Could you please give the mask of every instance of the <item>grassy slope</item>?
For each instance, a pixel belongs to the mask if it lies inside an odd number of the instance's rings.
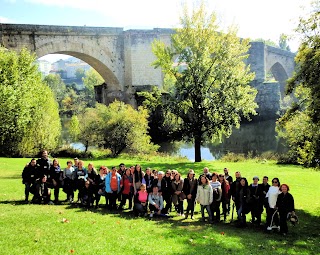
[[[250,184],[252,176],[257,175],[261,177],[266,174],[270,178],[279,177],[281,182],[289,184],[296,203],[296,207],[300,220],[300,224],[294,228],[289,226],[290,235],[285,238],[276,234],[265,234],[262,230],[253,228],[237,229],[233,224],[205,225],[197,221],[185,220],[178,217],[168,220],[163,219],[150,221],[143,218],[133,218],[127,211],[121,214],[112,214],[103,209],[88,211],[66,205],[52,206],[27,205],[21,204],[24,187],[21,183],[21,171],[28,159],[16,159],[0,158],[0,229],[1,237],[0,242],[1,254],[149,254],[159,253],[166,254],[234,254],[320,254],[319,240],[320,207],[318,196],[320,189],[320,172],[295,166],[279,166],[272,162],[257,162],[253,161],[234,163],[228,163],[216,161],[197,163],[178,161],[169,158],[150,161],[123,159],[109,159],[105,161],[94,161],[95,166],[104,165],[110,167],[123,162],[127,165],[141,163],[143,170],[148,166],[159,170],[176,169],[185,174],[189,168],[193,168],[197,174],[201,172],[204,166],[208,166],[211,171],[222,172],[223,167],[228,167],[233,175],[235,171],[241,171],[242,175],[248,178]],[[61,190],[60,197],[61,201],[65,199],[65,194]],[[60,163],[63,167],[66,161],[64,158]],[[63,218],[68,219],[68,223],[62,223]]]

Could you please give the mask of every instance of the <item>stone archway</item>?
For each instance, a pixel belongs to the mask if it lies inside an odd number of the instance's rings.
[[[106,50],[100,50],[93,47],[89,45],[82,43],[76,43],[72,42],[72,44],[66,43],[61,44],[61,42],[57,41],[52,41],[52,42],[44,44],[36,48],[35,53],[39,58],[48,54],[64,54],[72,56],[82,60],[87,63],[91,66],[101,75],[108,87],[108,91],[124,91],[118,78],[115,74],[115,71],[112,64],[111,58],[106,58],[105,56],[110,56],[110,53],[106,52],[100,52]],[[104,58],[100,57],[104,56]]]
[[[285,94],[285,90],[286,82],[289,77],[284,68],[279,62],[277,62],[271,66],[270,70],[272,74],[276,81],[278,81],[280,85],[280,90],[281,100],[284,98]]]

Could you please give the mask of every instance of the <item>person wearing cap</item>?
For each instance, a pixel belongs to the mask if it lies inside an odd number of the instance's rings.
[[[259,183],[258,185],[259,179],[259,177],[258,176],[254,176],[253,179],[253,183],[249,185],[250,195],[250,202],[251,212],[252,222],[253,224],[257,224],[259,226],[261,223],[261,217],[263,206],[263,204],[261,204],[261,198],[259,197],[263,196],[263,192],[262,187]]]
[[[193,169],[190,169],[186,178],[184,179],[183,192],[186,196],[187,202],[187,207],[185,215],[185,219],[187,219],[190,212],[191,218],[192,220],[193,218],[195,204],[195,200],[197,192],[197,188],[198,182],[196,178],[195,180],[195,173]]]

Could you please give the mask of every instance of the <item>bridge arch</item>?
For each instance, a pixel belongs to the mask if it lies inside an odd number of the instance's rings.
[[[111,54],[105,49],[99,49],[85,43],[67,42],[61,43],[61,41],[52,41],[39,46],[34,50],[38,58],[42,57],[48,54],[64,54],[72,56],[82,60],[87,63],[95,69],[102,77],[107,85],[109,90],[114,91],[123,89],[119,80],[115,74],[115,70],[112,70],[113,64],[111,60],[112,58]]]
[[[283,66],[279,62],[275,62],[270,68],[270,71],[275,79],[275,80],[279,82],[280,86],[280,91],[281,99],[283,99],[285,95],[285,89],[286,81],[287,81],[289,77],[286,71]]]

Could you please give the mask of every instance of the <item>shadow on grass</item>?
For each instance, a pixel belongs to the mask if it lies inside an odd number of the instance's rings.
[[[155,227],[166,229],[165,235],[161,236],[162,241],[176,238],[181,242],[183,248],[177,254],[183,255],[200,254],[252,254],[308,254],[313,255],[320,254],[320,249],[319,245],[320,241],[320,216],[316,216],[302,210],[297,210],[296,212],[299,218],[299,223],[295,226],[288,224],[289,228],[289,234],[284,237],[275,232],[271,233],[266,233],[263,227],[255,227],[249,223],[247,228],[237,228],[235,223],[228,223],[208,224],[201,222],[199,212],[195,214],[195,220],[187,219],[180,217],[165,218],[157,217],[151,219],[147,216],[138,218],[146,222],[146,224],[154,224]],[[111,211],[103,207],[98,209],[92,208],[81,207],[77,204],[70,204],[62,202],[58,205],[53,205],[52,208],[61,206],[66,209],[81,213],[87,211],[98,214],[107,215],[112,218],[130,220],[131,222],[136,218],[133,213],[127,210],[121,211]],[[1,201],[0,204],[25,205],[25,201]],[[251,218],[248,214],[247,221]],[[174,211],[170,214],[174,215]]]

